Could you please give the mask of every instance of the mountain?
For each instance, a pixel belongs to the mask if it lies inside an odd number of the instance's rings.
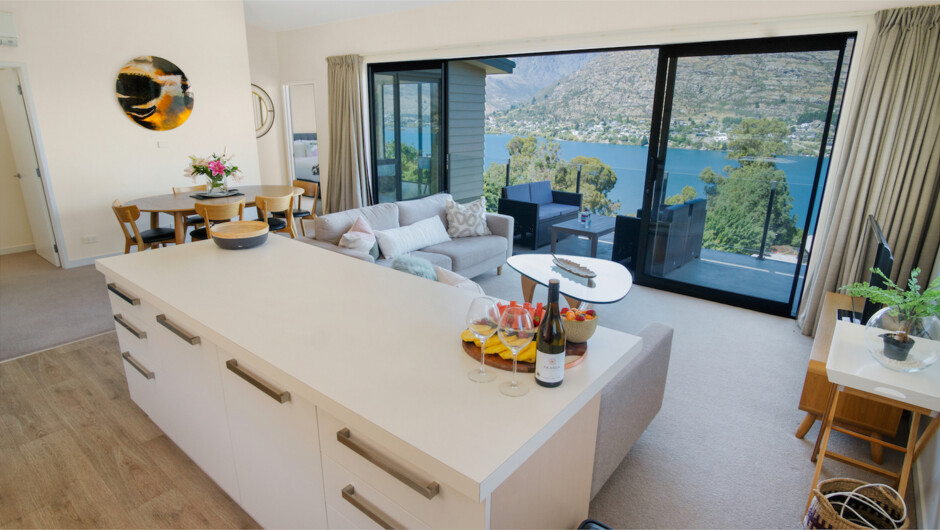
[[[527,57],[510,57],[516,64],[512,75],[489,75],[486,80],[486,113],[508,109],[512,106],[527,102],[538,92],[576,71],[594,57],[597,53],[587,53],[583,54],[567,54]]]
[[[678,60],[670,139],[697,148],[716,148],[721,146],[704,144],[720,142],[728,129],[743,118],[773,118],[783,120],[792,130],[803,123],[816,123],[812,127],[794,131],[810,148],[827,110],[837,56],[836,51],[722,56],[685,57]],[[641,144],[645,141],[651,118],[658,52],[654,49],[596,53],[567,75],[560,77],[514,107],[505,108],[505,93],[500,101],[504,109],[488,112],[487,133],[534,134],[542,137],[598,142]],[[525,58],[525,68],[509,76],[502,76],[501,83],[518,87],[511,93],[520,96],[550,78],[549,71],[558,72],[551,56]],[[539,72],[538,83],[527,81],[528,72]],[[499,105],[490,105],[490,82],[487,78],[487,106],[496,109]],[[564,56],[569,60],[584,59],[587,54]]]

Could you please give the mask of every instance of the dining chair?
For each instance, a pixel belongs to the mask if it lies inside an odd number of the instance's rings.
[[[302,195],[297,195],[297,206],[292,212],[293,218],[299,220],[302,234],[306,236],[303,220],[309,217],[312,221],[316,216],[316,206],[319,193],[319,184],[315,182],[296,179],[292,181],[292,186],[304,189]],[[309,211],[302,208],[302,197],[312,197],[312,202]],[[279,210],[271,214],[277,218],[285,218],[287,213]]]
[[[131,245],[136,245],[139,251],[146,250],[155,246],[166,246],[166,243],[175,241],[175,229],[167,227],[155,227],[141,232],[136,223],[140,216],[140,209],[136,206],[123,206],[118,199],[112,203],[112,208],[120,224],[125,237],[125,254],[129,254]],[[127,229],[130,224],[131,230]]]
[[[210,226],[221,223],[231,221],[231,219],[237,216],[240,221],[244,219],[245,200],[243,196],[239,201],[229,203],[195,202],[194,207],[197,214],[206,220],[206,226],[193,230],[190,235],[193,241],[211,239]]]
[[[295,238],[296,234],[294,226],[294,219],[292,209],[292,204],[293,194],[280,197],[273,197],[255,196],[255,202],[259,215],[259,220],[268,222],[270,232],[287,232],[291,238]],[[275,212],[283,212],[286,217],[270,217]]]
[[[174,187],[173,186],[172,191],[174,195],[178,195],[196,192],[205,192],[207,188],[207,184],[190,186]],[[191,226],[197,228],[205,223],[205,221],[200,215],[191,215],[184,218],[184,231]]]

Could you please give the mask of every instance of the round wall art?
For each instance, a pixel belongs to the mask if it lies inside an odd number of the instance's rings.
[[[168,130],[176,128],[185,122],[191,114],[194,102],[194,98],[187,77],[176,65],[165,59],[154,56],[142,56],[129,61],[119,72],[116,84],[116,94],[119,103],[128,117],[143,127],[154,130]]]

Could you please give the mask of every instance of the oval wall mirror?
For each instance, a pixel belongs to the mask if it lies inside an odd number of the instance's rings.
[[[273,124],[275,112],[273,102],[267,92],[257,85],[251,84],[254,120],[256,131],[256,137],[259,138],[265,135],[271,128]]]

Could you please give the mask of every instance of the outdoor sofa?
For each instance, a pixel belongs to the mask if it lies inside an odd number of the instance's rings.
[[[552,190],[550,181],[539,181],[503,187],[498,206],[498,213],[513,217],[520,233],[524,238],[526,233],[532,233],[532,250],[550,243],[552,225],[577,218],[581,207],[582,197],[581,193],[576,193]]]

